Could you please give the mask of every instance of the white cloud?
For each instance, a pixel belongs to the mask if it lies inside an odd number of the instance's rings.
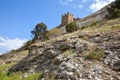
[[[93,0],[93,3],[88,7],[94,12],[100,9],[106,5],[107,5],[112,2],[116,0]]]
[[[16,49],[22,46],[23,44],[24,43],[28,40],[26,39],[19,39],[21,38],[9,39],[10,38],[0,36],[0,53],[3,52],[8,51],[14,49]]]

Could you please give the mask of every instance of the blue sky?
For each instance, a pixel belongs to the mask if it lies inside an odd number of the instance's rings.
[[[23,45],[24,42],[32,38],[32,36],[30,32],[35,26],[37,23],[44,22],[48,27],[48,29],[51,29],[56,26],[60,24],[61,22],[61,16],[63,13],[70,12],[76,17],[78,17],[82,18],[98,10],[114,0],[0,0],[0,54],[10,50],[18,48]]]

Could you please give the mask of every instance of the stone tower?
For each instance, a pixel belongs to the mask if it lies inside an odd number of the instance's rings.
[[[73,14],[72,14],[68,12],[62,15],[62,17],[61,26],[64,26],[74,21],[74,17]]]

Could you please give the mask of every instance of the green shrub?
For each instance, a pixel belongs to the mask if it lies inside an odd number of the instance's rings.
[[[84,26],[82,27],[80,28],[82,29],[84,29],[90,26]]]
[[[69,24],[64,28],[66,28],[66,32],[70,33],[75,31],[78,30],[78,27],[76,23],[74,22],[73,22]]]
[[[120,17],[120,9],[115,8],[114,11],[116,15],[116,17]]]
[[[90,26],[92,27],[93,26],[99,25],[97,24],[100,22],[92,22]]]
[[[104,58],[104,51],[100,49],[96,48],[96,49],[89,53],[85,58],[87,60],[95,60],[93,59],[97,60],[100,60]]]

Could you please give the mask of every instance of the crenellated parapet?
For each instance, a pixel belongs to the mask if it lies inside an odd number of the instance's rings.
[[[72,13],[68,12],[66,14],[65,12],[62,16],[62,17],[69,16],[74,17],[74,15]]]

